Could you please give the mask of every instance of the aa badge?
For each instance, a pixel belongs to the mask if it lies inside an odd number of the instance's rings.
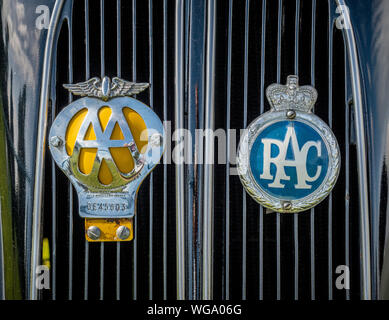
[[[72,93],[83,97],[66,106],[55,118],[49,133],[49,148],[56,163],[67,176],[78,193],[79,207],[79,215],[85,219],[86,237],[88,241],[127,241],[132,239],[132,220],[136,212],[136,202],[138,190],[142,182],[161,159],[165,144],[165,132],[161,121],[151,108],[130,96],[141,92],[149,87],[149,83],[133,83],[115,77],[111,81],[107,76],[102,79],[94,78],[82,83],[63,85]]]
[[[320,202],[330,193],[338,178],[340,167],[340,150],[336,139],[330,128],[319,118],[312,113],[312,109],[317,99],[317,92],[312,86],[298,86],[298,76],[288,76],[286,85],[272,84],[266,89],[266,95],[271,106],[271,110],[261,115],[252,122],[242,136],[238,147],[237,168],[240,179],[247,192],[259,203],[275,212],[290,213],[296,213],[312,208]]]

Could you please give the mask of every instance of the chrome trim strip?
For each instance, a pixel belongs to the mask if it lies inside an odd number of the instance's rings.
[[[52,226],[52,239],[51,252],[52,256],[51,277],[51,286],[52,300],[56,300],[56,294],[57,272],[57,203],[56,196],[57,192],[56,171],[56,167],[54,159],[52,157],[51,162],[51,166],[52,188],[51,192],[52,204]],[[54,86],[50,88],[51,94],[50,93],[51,105],[51,124],[54,120],[56,115],[56,89]],[[52,82],[56,76],[57,62],[56,53],[54,53],[55,57],[53,61],[52,76]],[[56,49],[54,52],[58,51]]]
[[[349,64],[351,76],[351,85],[353,93],[353,104],[355,111],[355,121],[357,142],[358,172],[359,184],[360,214],[361,236],[360,242],[361,246],[361,277],[362,281],[361,286],[361,298],[365,300],[371,300],[372,296],[371,277],[371,263],[370,240],[369,202],[368,197],[368,187],[366,181],[368,181],[366,155],[366,142],[364,114],[363,112],[362,87],[359,66],[358,54],[352,23],[349,29],[343,29],[343,33],[346,39]],[[345,0],[336,0],[337,5],[345,5]]]
[[[206,134],[204,144],[204,154],[205,158],[204,173],[204,189],[203,202],[204,206],[203,233],[203,276],[202,278],[203,292],[202,299],[208,300],[213,298],[213,221],[214,217],[213,212],[213,189],[214,167],[213,163],[214,153],[214,143],[213,138]],[[214,104],[215,50],[216,0],[208,0],[207,7],[207,39],[206,62],[206,75],[205,106],[205,120],[204,129],[214,129],[214,124],[215,108]]]
[[[48,31],[44,55],[44,59],[42,75],[42,82],[40,98],[40,103],[37,140],[36,159],[34,177],[35,177],[33,206],[32,213],[32,235],[30,272],[28,276],[29,280],[29,286],[27,296],[28,299],[35,300],[38,298],[36,286],[36,275],[35,271],[41,260],[41,239],[42,199],[44,179],[43,170],[44,172],[44,164],[46,145],[46,135],[48,122],[49,94],[49,88],[51,76],[52,57],[55,34],[65,0],[57,0],[53,9]]]
[[[345,132],[345,174],[346,178],[345,185],[345,265],[350,267],[350,186],[350,124],[350,107],[348,99],[348,88],[347,57],[346,49],[344,52],[345,76]],[[350,300],[350,290],[345,288],[346,294],[346,300]]]
[[[184,164],[175,164],[176,182],[176,228],[177,280],[177,299],[181,300],[185,299],[185,270],[186,266],[185,237],[185,205],[184,196],[185,192],[184,179]],[[175,59],[175,79],[176,83],[175,88],[175,130],[184,128],[184,89],[184,34],[184,1],[180,0],[176,0],[175,5]],[[179,144],[181,141],[177,141]]]

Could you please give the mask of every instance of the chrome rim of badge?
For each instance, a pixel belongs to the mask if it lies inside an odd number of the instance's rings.
[[[317,91],[311,86],[299,86],[297,76],[293,75],[287,77],[287,85],[273,84],[267,88],[266,93],[271,109],[254,120],[246,129],[240,140],[237,155],[237,170],[241,181],[248,194],[256,201],[272,211],[284,213],[295,213],[307,210],[315,206],[327,197],[336,183],[339,174],[341,161],[340,150],[336,138],[331,130],[324,121],[312,113],[312,109],[317,99]]]

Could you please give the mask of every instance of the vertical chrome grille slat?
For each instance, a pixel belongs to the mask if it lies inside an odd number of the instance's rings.
[[[100,300],[103,300],[104,298],[104,243],[103,241],[100,245],[100,292],[99,296]]]
[[[89,243],[86,239],[85,241],[85,251],[84,270],[84,300],[87,300],[88,298],[88,278],[89,272],[88,274],[89,266]]]
[[[226,220],[225,233],[226,237],[225,244],[225,252],[226,256],[225,261],[225,299],[228,300],[230,299],[230,218],[231,220],[230,213],[230,136],[229,132],[231,124],[231,75],[232,53],[232,29],[233,7],[233,0],[229,0],[229,8],[228,31],[228,46],[227,79],[227,112],[226,127],[227,131],[226,166]]]
[[[176,243],[177,255],[176,259],[177,275],[177,299],[181,300],[185,298],[185,260],[186,255],[185,248],[185,222],[184,179],[184,164],[175,164],[176,184]],[[184,114],[183,110],[184,102],[184,23],[184,2],[181,0],[175,0],[175,7],[176,18],[175,23],[175,55],[176,59],[175,64],[175,77],[176,81],[175,90],[175,129],[178,130],[184,128]],[[182,142],[181,140],[176,142],[178,143]]]
[[[104,15],[105,0],[100,0],[100,38],[101,66],[101,77],[102,79],[105,75],[105,36],[104,32],[105,14]],[[104,242],[101,242],[100,247],[100,300],[103,300],[104,296]]]
[[[187,185],[185,197],[186,207],[185,220],[186,218],[187,262],[187,286],[188,299],[197,300],[201,298],[201,252],[202,196],[204,185],[202,181],[203,166],[201,157],[203,156],[203,140],[197,134],[196,129],[204,129],[204,67],[199,67],[204,65],[205,49],[205,38],[206,20],[204,14],[206,11],[206,0],[199,1],[188,1],[185,13],[185,28],[187,36],[185,44],[185,57],[187,74],[185,76],[185,91],[186,89],[185,107],[187,111],[186,121],[188,133],[192,139],[192,144],[188,142],[185,147],[187,151],[186,155],[188,159],[193,165],[185,164],[185,184]]]
[[[311,300],[315,300],[316,291],[315,286],[315,210],[313,207],[310,211],[310,257],[311,279]],[[316,0],[312,0],[312,6],[311,29],[311,85],[315,88],[315,61],[316,29]]]
[[[163,180],[164,178],[163,187],[163,299],[166,300],[167,298],[167,167],[167,163],[166,151],[163,156]],[[168,84],[167,75],[167,22],[167,0],[164,0],[163,5],[164,12],[163,19],[163,83],[163,90],[164,94],[163,103],[163,117],[165,124],[168,119],[167,114],[168,95],[167,90],[167,82]]]
[[[332,1],[329,1],[329,5],[328,32],[328,124],[331,129],[332,127],[332,108],[333,90],[332,86],[333,80],[333,21],[331,13],[332,7]],[[333,270],[332,263],[333,265],[332,239],[332,193],[329,194],[328,201],[328,296],[329,300],[333,300],[333,288],[332,284],[333,282],[333,278],[332,274]]]
[[[90,59],[89,36],[89,0],[85,0],[85,63],[85,78],[86,80],[90,78]],[[85,242],[85,247],[84,270],[84,300],[88,300],[88,287],[89,265],[89,243],[86,239]]]
[[[245,7],[245,26],[244,59],[244,103],[243,128],[247,127],[248,89],[248,59],[249,25],[249,12],[250,0],[246,0]],[[247,276],[247,203],[246,192],[243,188],[243,204],[242,202],[243,210],[242,237],[242,274],[242,300],[246,299],[247,290],[246,286]]]
[[[116,14],[117,22],[116,26],[117,32],[117,75],[120,79],[121,77],[121,0],[117,0],[116,9]],[[121,253],[120,249],[121,245],[120,242],[117,242],[116,247],[116,299],[120,301],[120,292],[121,288],[120,283],[121,276],[120,272],[121,260]]]
[[[72,301],[73,295],[73,218],[74,220],[73,213],[74,215],[73,208],[73,187],[70,181],[68,182],[69,198],[69,228],[68,232],[69,236],[69,268],[68,282],[69,286],[68,295],[68,299]],[[73,46],[72,23],[72,18],[70,17],[68,22],[69,42],[69,60],[68,73],[69,71],[68,79],[69,83],[73,83]],[[69,91],[69,97],[68,102],[71,103],[72,101],[72,95]]]
[[[277,300],[281,300],[281,239],[280,230],[281,218],[280,213],[276,213],[276,242],[277,248],[276,252],[277,258]],[[281,44],[282,12],[283,0],[278,0],[278,17],[277,40],[277,83],[280,83],[281,79]]]
[[[299,240],[298,215],[294,213],[294,299],[298,301],[298,297],[299,285],[298,283],[299,279]],[[296,0],[295,23],[295,48],[294,65],[294,69],[295,75],[299,75],[299,33],[300,11],[300,0]]]
[[[196,299],[197,290],[196,263],[198,260],[195,256],[197,253],[194,248],[196,234],[193,228],[198,217],[196,210],[192,210],[195,189],[194,166],[196,165],[196,161],[192,157],[193,165],[184,165],[184,171],[185,173],[184,180],[187,187],[185,190],[185,224],[186,232],[185,230],[186,249],[187,253],[186,258],[186,273],[187,277],[186,281],[187,285],[186,292],[187,296],[186,298],[190,300]],[[191,51],[193,26],[192,24],[193,20],[194,8],[192,7],[193,1],[190,0],[185,3],[185,9],[184,24],[186,37],[184,37],[185,45],[184,49],[185,55],[185,72],[184,77],[185,89],[184,108],[187,114],[184,118],[185,123],[190,134],[194,133],[194,127],[192,123],[193,116],[192,95],[192,81],[193,81],[191,64],[193,60],[195,60]],[[189,150],[193,148],[192,146],[196,145],[196,141],[192,141],[192,145],[185,141],[185,149]],[[191,153],[191,157],[196,156]],[[190,231],[194,235],[190,236]]]
[[[150,175],[150,188],[149,193],[150,197],[149,202],[149,247],[149,299],[151,300],[153,297],[153,172]],[[149,83],[154,84],[153,77],[153,19],[152,15],[153,11],[152,4],[152,0],[149,0],[149,68],[150,72],[149,77]],[[149,98],[150,102],[149,105],[153,110],[154,104],[154,99],[153,95],[154,91],[154,86],[149,87]]]
[[[133,35],[132,44],[133,56],[132,67],[133,77],[132,81],[136,83],[137,75],[136,63],[137,61],[137,56],[136,52],[137,48],[136,41],[137,41],[136,22],[137,22],[136,17],[136,0],[132,0],[132,37]],[[136,216],[134,219],[134,229],[133,252],[133,299],[137,301],[137,265],[138,261],[137,256],[137,246],[138,246],[137,242],[138,234],[137,235],[138,227],[138,219]]]
[[[267,5],[266,0],[262,0],[262,14],[261,21],[262,25],[261,30],[261,71],[260,86],[261,90],[260,95],[260,114],[264,113],[265,91],[265,63],[266,41],[266,10]],[[264,208],[260,206],[259,215],[260,213],[259,220],[259,299],[263,301],[263,239],[263,220]]]
[[[214,168],[212,162],[214,158],[214,143],[213,138],[206,134],[204,145],[205,154],[204,177],[204,191],[203,200],[204,208],[203,231],[203,274],[202,278],[203,294],[203,299],[207,300],[213,298],[213,213],[213,188]],[[208,0],[207,7],[207,46],[206,53],[206,72],[205,76],[206,80],[205,101],[205,120],[204,125],[205,129],[209,129],[214,130],[214,119],[215,115],[214,96],[215,42],[216,26],[216,1]]]

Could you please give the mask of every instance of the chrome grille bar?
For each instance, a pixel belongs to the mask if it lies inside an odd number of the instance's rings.
[[[227,113],[226,126],[227,130],[226,167],[226,220],[225,233],[226,237],[225,244],[225,255],[226,253],[225,262],[225,299],[228,300],[230,299],[230,223],[230,179],[230,136],[228,133],[230,129],[231,123],[231,75],[232,53],[232,29],[233,7],[233,0],[229,0],[229,7],[228,30],[228,46],[227,79]]]
[[[186,259],[185,244],[185,222],[184,179],[184,164],[176,164],[175,168],[176,180],[176,237],[177,255],[176,259],[177,267],[177,299],[181,300],[185,298],[185,263]],[[175,58],[175,77],[176,81],[175,90],[175,129],[178,130],[184,128],[184,116],[183,112],[184,100],[184,34],[184,2],[181,0],[176,0],[175,3]]]
[[[100,41],[101,63],[101,77],[102,79],[105,75],[105,38],[104,29],[105,13],[104,15],[105,0],[100,0]],[[100,300],[104,300],[104,246],[105,246],[104,242],[101,242],[100,245]]]
[[[199,1],[190,1],[187,6],[185,20],[185,28],[187,33],[186,46],[186,52],[185,56],[187,73],[185,77],[186,82],[187,127],[192,139],[192,145],[187,140],[186,150],[188,150],[188,160],[192,161],[193,165],[185,165],[186,178],[186,212],[187,252],[188,299],[197,300],[201,298],[201,245],[202,241],[201,237],[202,211],[203,175],[203,165],[199,158],[203,156],[203,141],[198,137],[196,129],[204,129],[204,68],[200,67],[204,65],[205,54],[206,4],[205,0]]]
[[[313,207],[310,211],[310,257],[311,279],[311,300],[315,300],[316,293],[315,284],[315,210]],[[312,0],[312,6],[311,29],[311,85],[315,88],[315,56],[316,34],[316,0]]]
[[[73,187],[70,181],[68,182],[69,198],[69,228],[68,232],[69,238],[69,261],[68,270],[69,268],[68,283],[69,287],[68,292],[68,299],[72,301],[73,293],[73,213],[74,215],[73,208]],[[69,71],[68,79],[69,83],[73,83],[73,46],[72,23],[72,17],[69,17],[68,23],[69,45],[69,62],[68,73]],[[69,91],[69,95],[68,102],[71,103],[72,101],[72,95]]]
[[[121,77],[121,67],[122,63],[121,54],[121,0],[117,0],[116,9],[117,9],[116,14],[117,22],[116,26],[117,32],[117,75],[120,79]],[[121,251],[120,253],[121,246],[120,242],[117,242],[116,247],[116,299],[120,301],[120,292],[121,288],[120,283],[121,276],[120,271],[121,255]]]
[[[298,215],[294,213],[294,299],[298,301],[298,297],[299,285],[298,283],[299,279],[299,234],[298,221]],[[295,24],[295,45],[294,68],[295,75],[299,75],[299,34],[300,12],[300,0],[296,0]]]
[[[133,38],[132,40],[133,58],[133,62],[132,66],[133,70],[133,77],[132,81],[136,83],[137,75],[137,67],[136,69],[137,56],[136,52],[137,48],[136,41],[137,41],[136,22],[137,24],[136,15],[136,0],[132,0],[132,34]],[[135,234],[133,242],[133,299],[137,301],[137,260],[138,262],[137,255],[137,248],[138,244],[137,243],[138,219],[136,216],[134,219],[134,234]]]
[[[243,210],[242,237],[243,235],[242,244],[242,297],[242,301],[246,299],[247,290],[246,286],[247,270],[247,204],[246,193],[245,189],[242,190],[243,194]],[[245,7],[245,43],[244,66],[244,115],[243,128],[247,128],[247,115],[248,93],[248,53],[249,31],[249,14],[250,0],[246,0]]]
[[[267,5],[266,0],[262,0],[262,15],[261,20],[262,24],[261,31],[261,68],[260,91],[261,89],[260,96],[260,114],[264,113],[265,89],[265,67],[266,33],[266,15]],[[263,239],[263,220],[264,208],[260,205],[259,215],[260,213],[259,220],[259,299],[263,301],[263,252],[264,248]]]
[[[85,79],[89,79],[90,77],[90,59],[89,36],[89,0],[85,0],[85,55],[86,53],[85,60],[86,61],[85,68]],[[89,243],[86,239],[85,242],[85,251],[84,274],[84,300],[88,300],[88,287],[89,265]]]
[[[206,134],[204,145],[205,154],[204,177],[204,188],[203,203],[204,207],[203,232],[203,274],[202,278],[203,294],[202,299],[208,300],[213,298],[213,218],[213,186],[214,170],[212,162],[214,158],[214,142],[213,138]],[[205,129],[209,129],[214,130],[214,118],[215,114],[214,97],[215,43],[215,36],[216,32],[215,28],[216,20],[216,1],[208,0],[207,7],[207,39],[206,62],[206,66],[205,115]]]
[[[151,171],[150,178],[150,188],[149,192],[150,196],[149,203],[149,218],[150,222],[149,229],[149,299],[151,300],[153,297],[153,174]],[[149,0],[149,68],[150,72],[149,77],[149,83],[154,83],[153,68],[153,13],[152,0]],[[154,100],[154,90],[152,85],[149,89],[149,98],[150,102],[149,105],[153,110]]]
[[[281,300],[281,237],[280,230],[281,218],[280,213],[276,213],[276,233],[277,253],[276,251],[277,259],[277,300]],[[281,83],[281,48],[282,16],[282,12],[283,0],[278,0],[278,18],[277,41],[277,83]]]
[[[332,1],[328,1],[329,5],[328,10],[329,10],[328,27],[328,124],[331,129],[332,127],[332,108],[333,90],[332,86],[333,80],[333,19],[331,13],[333,9],[332,6]],[[333,269],[332,236],[332,191],[328,198],[328,299],[331,300],[333,299],[333,275],[332,277]]]
[[[163,176],[164,180],[163,185],[163,299],[166,300],[167,298],[167,234],[167,175],[167,164],[166,151],[163,156]],[[163,80],[163,90],[164,94],[163,103],[163,115],[164,121],[168,121],[167,110],[168,99],[167,86],[168,82],[167,73],[167,26],[168,22],[167,11],[167,0],[164,0],[163,5],[164,12],[163,19]]]

